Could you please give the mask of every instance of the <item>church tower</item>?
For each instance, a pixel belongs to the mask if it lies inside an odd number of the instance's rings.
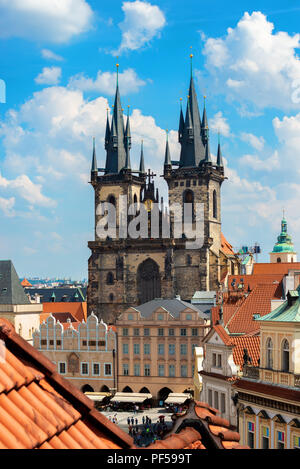
[[[297,254],[295,251],[291,236],[287,232],[287,222],[284,216],[281,222],[281,233],[277,238],[277,242],[274,247],[272,252],[270,254],[270,263],[289,262],[297,262]]]
[[[190,83],[186,109],[185,118],[181,106],[178,133],[178,138],[181,148],[179,161],[172,161],[170,155],[165,162],[164,169],[164,177],[168,185],[170,206],[176,203],[180,204],[191,203],[193,208],[193,218],[195,218],[195,210],[196,204],[203,204],[204,232],[204,239],[203,246],[198,250],[186,250],[177,241],[175,272],[176,290],[184,296],[184,292],[190,296],[195,288],[195,280],[198,285],[197,289],[202,291],[215,290],[219,289],[220,271],[221,225],[221,186],[225,178],[220,141],[218,145],[217,161],[213,163],[210,150],[210,141],[205,99],[202,120],[200,115],[191,66]]]

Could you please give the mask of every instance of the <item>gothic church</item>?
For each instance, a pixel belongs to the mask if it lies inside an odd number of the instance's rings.
[[[107,115],[105,139],[106,161],[105,168],[98,168],[94,144],[91,174],[91,182],[95,195],[95,240],[88,243],[91,253],[88,266],[89,283],[88,288],[88,314],[94,313],[108,323],[113,324],[118,316],[128,307],[141,304],[156,298],[173,298],[179,295],[182,300],[190,301],[196,291],[219,290],[221,278],[229,271],[235,274],[237,261],[233,253],[224,251],[222,242],[221,225],[221,186],[224,180],[224,169],[220,143],[218,144],[217,161],[213,162],[211,157],[208,125],[205,104],[201,119],[199,111],[193,76],[191,75],[185,118],[181,107],[179,123],[178,137],[181,148],[179,161],[172,161],[167,139],[163,172],[163,176],[168,186],[169,206],[176,203],[182,204],[186,202],[191,204],[202,203],[204,207],[204,242],[200,249],[187,249],[187,237],[183,234],[181,238],[174,236],[172,217],[169,237],[141,237],[134,239],[117,236],[113,237],[99,238],[96,227],[103,215],[99,214],[97,208],[101,202],[109,202],[115,206],[117,229],[122,210],[122,216],[130,217],[120,205],[119,196],[127,196],[128,205],[135,203],[137,207],[145,204],[149,212],[149,225],[151,224],[150,213],[152,204],[159,206],[160,227],[168,214],[167,210],[155,189],[152,174],[145,170],[144,151],[141,147],[140,165],[138,170],[132,169],[130,157],[131,139],[130,120],[129,113],[125,124],[117,79],[117,83],[112,119]]]

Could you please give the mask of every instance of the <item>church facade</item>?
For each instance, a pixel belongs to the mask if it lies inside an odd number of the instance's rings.
[[[142,146],[139,169],[132,169],[130,159],[131,137],[129,113],[125,124],[118,83],[117,84],[112,119],[107,116],[105,140],[106,160],[105,168],[98,168],[96,154],[94,146],[91,174],[91,184],[95,193],[95,239],[88,243],[91,253],[88,266],[89,278],[87,297],[89,314],[93,313],[108,323],[115,323],[116,318],[129,307],[142,304],[156,298],[173,298],[177,296],[186,301],[190,301],[196,291],[218,290],[221,278],[228,269],[228,256],[222,256],[221,223],[221,187],[225,178],[221,148],[219,143],[216,163],[211,160],[209,133],[205,104],[201,118],[192,73],[191,76],[185,117],[181,108],[179,123],[178,137],[181,148],[179,161],[172,161],[167,139],[163,172],[163,176],[168,186],[168,207],[175,205],[183,207],[185,203],[191,208],[189,214],[191,225],[195,231],[197,227],[196,205],[202,204],[202,241],[198,248],[191,247],[188,235],[183,231],[181,236],[176,236],[174,216],[159,198],[158,190],[154,187],[153,174],[145,169],[144,151]],[[134,237],[120,233],[134,218],[133,212],[128,213],[127,207],[132,204],[135,208],[134,215],[141,215],[135,227],[141,226],[143,208],[146,208],[148,224],[148,235]],[[115,223],[116,230],[107,231],[107,236],[99,235],[99,227],[107,214]],[[156,210],[158,222],[157,234],[153,236],[153,223],[152,214]],[[105,212],[105,202],[114,208],[114,213],[110,216],[108,208]],[[238,261],[232,256],[231,262],[235,265]],[[164,234],[164,226],[170,227],[168,232]]]

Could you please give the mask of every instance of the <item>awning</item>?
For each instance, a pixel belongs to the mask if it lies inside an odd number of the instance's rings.
[[[169,393],[168,398],[163,402],[166,404],[180,404],[184,403],[187,399],[192,399],[192,398],[191,394],[187,393]]]
[[[110,401],[111,402],[124,402],[141,403],[148,399],[152,399],[152,395],[147,393],[129,393],[117,392],[114,396]]]
[[[84,393],[87,397],[94,401],[101,402],[102,402],[105,397],[108,397],[112,395],[110,393],[100,392],[99,393],[95,392],[87,392],[85,393]]]

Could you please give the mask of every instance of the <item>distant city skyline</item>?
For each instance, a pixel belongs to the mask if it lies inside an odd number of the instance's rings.
[[[8,3],[0,0],[0,45],[1,57],[0,78],[2,84],[0,102],[0,258],[12,260],[20,277],[56,277],[87,278],[89,250],[86,243],[94,237],[93,189],[88,183],[92,157],[93,136],[95,137],[98,165],[102,168],[105,162],[104,138],[107,109],[111,112],[116,81],[116,65],[118,61],[121,99],[125,114],[130,113],[132,138],[132,166],[137,167],[142,139],[144,143],[145,167],[154,170],[161,195],[166,194],[166,185],[162,178],[166,135],[168,129],[171,158],[177,160],[179,148],[177,133],[181,98],[185,108],[190,75],[190,52],[193,54],[193,71],[201,113],[206,99],[212,156],[216,157],[219,133],[224,157],[226,180],[222,187],[222,231],[235,250],[258,243],[262,251],[257,260],[267,262],[279,234],[283,208],[296,252],[300,250],[299,184],[300,166],[300,90],[299,31],[300,7],[283,8],[280,0],[230,2],[225,6],[221,0],[207,3],[190,0],[183,2],[167,0],[98,2],[94,0],[61,0],[54,10],[52,0],[43,0],[39,5],[23,0],[22,7],[15,1]]]

